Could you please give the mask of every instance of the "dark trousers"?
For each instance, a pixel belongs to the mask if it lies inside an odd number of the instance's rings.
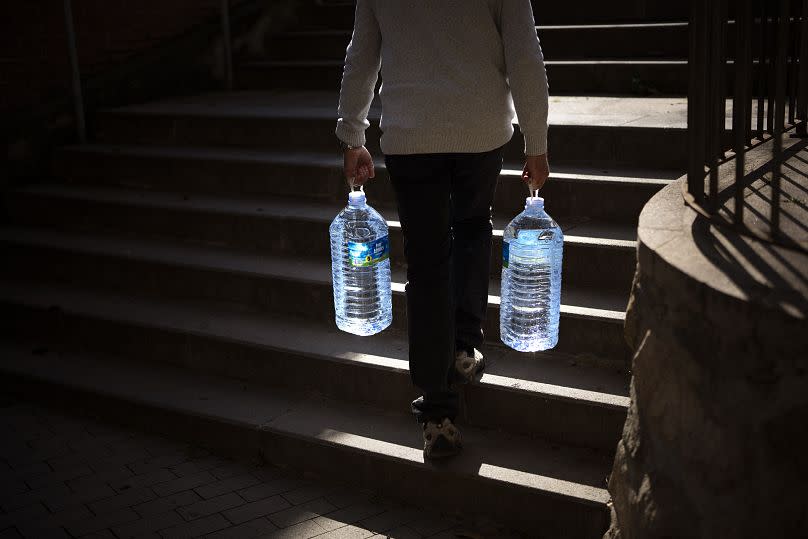
[[[398,211],[403,233],[407,272],[406,291],[410,370],[413,383],[423,394],[412,403],[412,410],[419,422],[447,417],[453,420],[458,412],[458,394],[450,386],[454,372],[455,351],[457,346],[480,348],[484,338],[482,324],[486,316],[492,233],[491,209],[498,177],[502,168],[502,147],[487,152],[477,153],[444,153],[385,155],[385,162],[396,196]]]

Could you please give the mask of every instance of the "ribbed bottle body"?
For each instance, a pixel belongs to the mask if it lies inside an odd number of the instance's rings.
[[[553,348],[558,342],[560,312],[561,276],[563,249],[563,234],[559,226],[543,209],[528,208],[510,222],[503,235],[503,263],[501,281],[500,326],[501,340],[508,346],[518,351],[533,352]]]
[[[330,226],[330,234],[333,288],[336,323],[339,329],[354,334],[364,336],[375,334],[388,327],[392,320],[391,275],[389,256],[388,226],[380,214],[368,205],[364,204],[358,207],[349,205],[339,213]]]

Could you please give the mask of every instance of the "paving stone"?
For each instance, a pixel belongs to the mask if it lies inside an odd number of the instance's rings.
[[[168,528],[159,532],[161,536],[167,539],[183,539],[197,537],[212,533],[227,528],[232,524],[220,514],[213,515]]]
[[[355,526],[349,525],[336,529],[335,529],[317,537],[323,539],[365,539],[374,535],[374,532]]]
[[[151,533],[184,523],[186,521],[175,511],[169,511],[157,514],[152,514],[134,521],[112,527],[115,536],[121,539],[127,539],[139,537]]]
[[[285,528],[304,521],[309,520],[333,511],[337,509],[323,498],[320,498],[273,514],[268,517],[272,522],[280,528]]]
[[[88,466],[83,464],[74,468],[68,468],[35,475],[25,480],[32,490],[43,487],[49,484],[67,481],[81,477],[87,476],[95,472]]]
[[[17,478],[23,480],[27,477],[32,475],[51,472],[54,469],[46,462],[37,462],[29,463],[23,466],[13,467],[4,460],[4,464],[7,468],[7,470],[4,474],[5,476]]]
[[[205,539],[252,539],[279,529],[267,519],[262,517],[251,520],[235,526],[232,526],[205,536]]]
[[[426,516],[407,524],[407,526],[424,536],[430,536],[451,528],[456,526],[458,522],[442,517]]]
[[[20,479],[7,476],[0,476],[0,500],[7,497],[11,497],[31,490],[28,484],[24,481]]]
[[[120,492],[135,488],[152,486],[153,485],[166,482],[177,479],[177,476],[168,469],[159,469],[145,474],[135,475],[122,479],[109,482],[111,487],[117,491]]]
[[[0,515],[0,529],[4,529],[12,526],[18,523],[41,517],[50,514],[43,504],[37,502]]]
[[[268,539],[308,539],[323,534],[324,530],[312,520],[301,522],[260,537]]]
[[[309,484],[287,492],[282,495],[293,505],[297,505],[322,497],[333,489],[326,486]]]
[[[226,493],[235,491],[249,487],[259,483],[259,480],[251,474],[243,474],[229,477],[194,489],[202,498],[211,498]]]
[[[260,517],[266,516],[280,511],[290,507],[290,505],[282,496],[274,496],[263,500],[247,503],[241,506],[223,512],[223,515],[235,524],[239,524]]]
[[[415,521],[423,517],[423,512],[412,508],[394,508],[370,517],[359,522],[360,526],[378,533],[382,533],[395,528]]]
[[[103,485],[110,486],[118,481],[124,481],[133,476],[131,471],[125,466],[118,465],[109,467],[101,472],[97,472],[88,476],[84,476],[66,481],[67,485],[74,491],[79,491]]]
[[[153,487],[154,492],[161,497],[202,486],[216,481],[215,477],[207,471],[203,471],[198,473],[183,477],[163,483],[158,484]]]
[[[138,514],[129,508],[125,508],[116,510],[112,512],[101,514],[89,519],[73,523],[67,526],[67,530],[73,535],[79,537],[83,535],[99,531],[126,522],[134,521],[140,518]]]
[[[115,535],[110,531],[110,530],[106,529],[101,531],[88,534],[81,537],[81,539],[117,539]]]
[[[406,526],[401,526],[379,535],[373,537],[377,537],[393,539],[422,539],[423,535]]]
[[[52,511],[58,511],[76,505],[84,504],[111,497],[117,494],[112,488],[105,484],[93,485],[83,489],[66,493],[62,492],[49,495],[42,502]]]
[[[139,459],[128,464],[128,467],[136,474],[143,474],[165,468],[169,468],[185,462],[189,459],[183,454],[170,454],[157,456],[150,455],[145,458]]]
[[[156,497],[152,490],[147,487],[140,487],[125,491],[112,497],[89,503],[89,507],[94,513],[99,514],[121,508],[128,507],[154,500]]]
[[[388,506],[378,503],[365,502],[346,507],[316,518],[317,523],[327,530],[335,529],[349,524],[353,524],[370,517],[381,513],[388,509]]]
[[[325,496],[326,500],[333,504],[336,508],[344,508],[359,503],[367,502],[376,494],[367,489],[345,487],[335,489]]]
[[[185,491],[169,495],[146,503],[135,505],[131,508],[143,516],[147,516],[161,513],[181,507],[190,505],[203,499],[192,490]]]
[[[10,527],[0,531],[0,539],[23,539],[23,536],[18,532],[16,528]]]
[[[304,483],[302,480],[293,478],[283,478],[273,480],[267,483],[259,484],[237,492],[247,501],[254,501],[291,491],[299,487]]]
[[[93,513],[84,505],[79,505],[67,509],[46,515],[42,515],[32,519],[17,523],[16,526],[25,537],[37,537],[42,534],[44,530],[62,527],[78,522],[84,521],[94,517]]]
[[[60,495],[68,495],[73,492],[63,483],[55,483],[39,489],[31,490],[21,494],[0,498],[0,504],[6,512],[39,502],[47,500],[50,497]]]
[[[272,466],[259,466],[250,471],[251,473],[260,480],[264,482],[268,482],[282,478],[287,478],[288,474],[285,470]]]
[[[223,479],[244,474],[245,467],[236,463],[228,462],[219,466],[214,467],[209,470],[213,475],[219,479]]]
[[[237,494],[232,492],[209,499],[197,502],[177,509],[177,512],[187,520],[193,520],[246,504],[245,501]]]

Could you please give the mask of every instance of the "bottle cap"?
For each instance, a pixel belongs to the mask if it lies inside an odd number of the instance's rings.
[[[366,196],[363,190],[356,191],[350,191],[348,199],[349,205],[353,207],[360,207],[365,205],[366,201]]]
[[[544,198],[536,196],[531,196],[526,198],[525,208],[535,209],[540,210],[538,209],[543,209],[544,205]]]

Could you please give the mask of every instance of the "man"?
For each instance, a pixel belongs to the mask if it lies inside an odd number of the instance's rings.
[[[522,178],[532,190],[539,189],[548,178],[547,145],[548,83],[530,0],[357,0],[352,40],[347,48],[339,102],[336,133],[344,153],[344,174],[350,186],[361,185],[375,176],[373,161],[364,144],[367,118],[380,68],[383,76],[379,94],[382,105],[380,146],[395,193],[408,269],[406,291],[411,379],[423,395],[412,403],[412,410],[423,429],[425,459],[455,455],[462,446],[460,433],[453,423],[458,411],[458,396],[453,383],[472,381],[482,370],[483,323],[487,304],[492,229],[491,207],[502,162],[502,149],[515,132],[512,123],[516,111],[524,141],[525,163]]]

